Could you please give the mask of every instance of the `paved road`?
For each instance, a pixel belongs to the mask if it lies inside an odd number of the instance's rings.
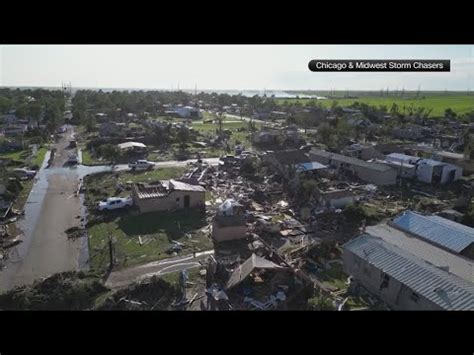
[[[79,257],[87,242],[84,237],[73,240],[68,239],[65,232],[68,228],[80,226],[81,200],[73,194],[78,185],[79,175],[77,170],[63,167],[70,153],[67,147],[74,128],[70,127],[55,146],[57,153],[50,168],[46,169],[44,163],[37,175],[36,179],[25,206],[25,217],[16,223],[22,234],[22,243],[9,250],[9,258],[5,268],[0,273],[0,292],[8,290],[16,286],[30,284],[35,280],[59,272],[75,270],[79,267]]]
[[[160,261],[153,262],[133,267],[112,272],[109,276],[106,282],[106,286],[113,289],[127,286],[131,283],[145,279],[155,275],[160,275],[180,271],[186,269],[198,267],[202,264],[198,262],[215,253],[212,249],[207,251],[197,253],[195,257],[192,254],[180,257],[171,258]]]
[[[127,165],[89,167],[85,166],[71,167],[64,166],[69,156],[73,151],[68,147],[69,141],[74,132],[71,126],[55,146],[57,151],[53,162],[50,168],[46,168],[46,160],[38,173],[36,180],[25,206],[25,217],[17,223],[22,232],[21,243],[9,250],[9,258],[4,269],[0,271],[0,293],[15,287],[32,283],[37,279],[59,272],[76,270],[87,267],[88,257],[87,238],[68,239],[65,231],[69,228],[81,226],[82,205],[80,197],[75,195],[79,182],[85,175],[102,171],[120,171],[129,170]],[[156,162],[154,169],[176,166],[185,166],[189,163],[198,161],[195,159],[183,161],[176,161]],[[210,165],[215,165],[219,164],[219,158],[201,159]],[[197,266],[188,262],[187,267]]]
[[[251,120],[256,123],[259,123],[273,125],[273,123],[257,119],[253,119],[248,117],[229,114],[225,114],[226,117],[234,118],[239,120],[242,121],[249,121]]]

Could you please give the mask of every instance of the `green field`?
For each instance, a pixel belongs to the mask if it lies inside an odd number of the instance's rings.
[[[289,103],[294,103],[299,102],[304,105],[313,102],[316,104],[320,104],[324,107],[330,107],[333,103],[335,101],[341,106],[346,107],[351,105],[355,102],[364,103],[373,106],[386,106],[389,111],[394,102],[398,105],[399,111],[403,112],[404,106],[407,110],[411,105],[414,108],[422,107],[426,109],[432,109],[431,115],[432,117],[443,116],[446,109],[450,108],[458,114],[464,114],[474,110],[474,96],[462,95],[440,95],[438,96],[428,96],[419,99],[413,98],[389,97],[379,97],[375,96],[371,97],[349,98],[351,99],[341,98],[336,100],[329,99],[325,100],[305,99],[278,99],[275,101],[279,104],[283,104],[286,100]]]

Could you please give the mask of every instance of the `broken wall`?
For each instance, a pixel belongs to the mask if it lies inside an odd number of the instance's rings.
[[[172,210],[179,209],[184,209],[184,204],[185,196],[189,196],[189,208],[199,208],[205,206],[205,192],[199,191],[181,191],[173,190],[168,196],[162,197],[151,198],[143,199],[138,198],[134,192],[133,197],[134,202],[139,208],[141,213]]]

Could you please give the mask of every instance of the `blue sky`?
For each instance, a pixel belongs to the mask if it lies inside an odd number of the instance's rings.
[[[470,45],[262,45],[215,45],[211,46],[189,45],[26,45],[19,46],[2,45],[0,49],[0,86],[60,86],[62,81],[69,81],[76,87],[139,88],[174,89],[178,87],[192,89],[197,85],[198,89],[259,89],[326,90],[332,88],[343,90],[378,90],[382,88],[415,90],[420,86],[422,90],[474,90],[474,46]],[[451,73],[313,73],[308,70],[308,62],[312,59],[451,59]]]

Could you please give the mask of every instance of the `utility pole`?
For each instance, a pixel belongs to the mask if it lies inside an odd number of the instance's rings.
[[[108,239],[109,257],[109,270],[110,272],[113,268],[114,264],[114,257],[113,242],[113,238],[111,234],[109,234]]]

